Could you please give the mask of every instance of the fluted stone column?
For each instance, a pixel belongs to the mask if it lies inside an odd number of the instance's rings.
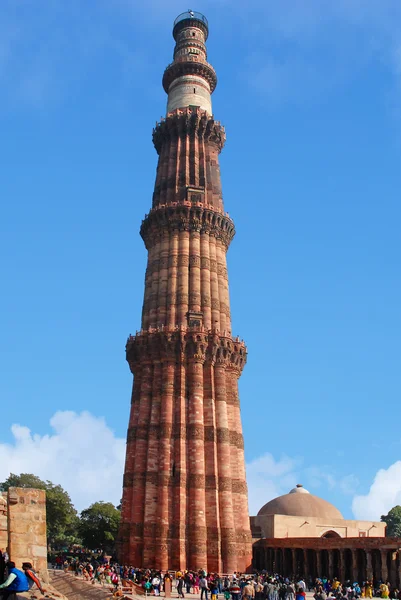
[[[159,453],[158,486],[157,525],[156,533],[155,554],[156,558],[155,562],[163,571],[169,568],[168,538],[169,516],[171,513],[171,481],[175,474],[175,465],[172,465],[172,461],[171,456],[172,452],[171,437],[174,417],[173,410],[174,394],[175,364],[171,357],[167,356],[162,362],[162,388],[161,399]]]
[[[203,401],[203,369],[204,355],[195,355],[188,364],[188,389],[189,393],[188,428],[188,463],[189,485],[189,531],[192,541],[189,548],[189,568],[195,569],[195,565],[207,564],[206,529],[205,480],[204,430]]]

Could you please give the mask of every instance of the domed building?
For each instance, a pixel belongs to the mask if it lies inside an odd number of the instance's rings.
[[[372,522],[345,521],[340,511],[332,504],[327,501],[312,494],[300,484],[299,484],[288,493],[271,500],[260,509],[256,517],[251,518],[254,533],[258,533],[265,537],[273,538],[278,537],[341,537],[358,536],[364,532],[367,536],[368,528],[372,526]],[[380,523],[380,529],[384,530],[385,524]]]
[[[286,576],[299,575],[306,577],[326,576],[331,578],[338,577],[343,581],[349,579],[362,581],[371,578],[393,581],[398,586],[401,582],[401,562],[398,547],[400,540],[385,538],[385,523],[369,521],[347,520],[333,504],[311,493],[300,484],[286,494],[269,501],[260,509],[257,515],[250,518],[253,539],[253,567],[259,570],[265,569],[270,572],[278,572]]]

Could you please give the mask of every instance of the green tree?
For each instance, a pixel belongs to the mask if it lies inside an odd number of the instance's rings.
[[[386,537],[401,537],[401,506],[397,505],[391,509],[387,515],[381,515],[381,521],[386,523],[387,526],[386,531]]]
[[[93,504],[88,508],[82,511],[80,517],[80,525],[79,529],[83,544],[88,548],[92,550],[98,548],[103,550],[112,552],[114,548],[114,544],[117,536],[121,513],[112,503],[99,501]]]
[[[11,473],[7,479],[0,484],[0,490],[6,491],[11,487],[34,488],[46,490],[46,508],[47,530],[47,537],[48,543],[51,547],[68,545],[79,541],[78,534],[78,530],[79,520],[75,509],[72,503],[69,495],[60,485],[56,485],[49,481],[44,481],[35,475],[26,473],[18,475]]]

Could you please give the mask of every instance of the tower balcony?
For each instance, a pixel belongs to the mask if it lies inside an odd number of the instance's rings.
[[[198,76],[206,81],[210,87],[210,93],[213,93],[217,84],[217,76],[213,67],[201,57],[194,55],[187,55],[177,58],[171,63],[167,67],[164,72],[162,82],[163,87],[166,93],[169,93],[169,88],[172,82],[179,77],[190,75]]]
[[[207,18],[201,13],[196,11],[189,10],[182,13],[175,19],[173,27],[173,36],[175,40],[177,35],[184,27],[198,26],[203,29],[205,34],[205,38],[209,37],[208,36],[208,31],[209,31]]]

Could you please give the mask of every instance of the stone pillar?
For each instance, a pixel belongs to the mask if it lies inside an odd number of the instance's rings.
[[[309,571],[310,571],[309,567],[308,558],[308,550],[304,548],[303,550],[304,568],[304,572],[303,574],[306,580],[309,576]]]
[[[46,494],[44,490],[28,488],[21,488],[10,487],[7,496],[8,546],[9,557],[15,562],[17,567],[21,567],[22,562],[31,562],[41,579],[46,582],[48,581],[47,560],[46,517]]]
[[[329,572],[328,576],[331,580],[334,576],[334,557],[333,550],[328,550],[328,568]]]
[[[339,551],[339,580],[344,583],[345,577],[345,551],[341,549]]]
[[[316,550],[316,572],[317,570],[316,576],[320,578],[323,576],[322,571],[322,561],[321,552],[320,550]]]
[[[293,574],[294,576],[298,576],[298,566],[297,561],[296,550],[295,548],[291,548],[292,558],[292,566]]]
[[[288,569],[288,563],[285,548],[284,548],[281,550],[282,554],[282,560],[281,573],[285,576],[287,575]]]
[[[369,580],[373,579],[372,559],[372,555],[370,550],[367,550],[366,553],[366,578]]]
[[[352,557],[352,570],[351,568],[353,582],[354,581],[358,581],[359,577],[358,570],[357,551],[356,549],[351,549]]]
[[[396,568],[397,553],[395,550],[391,550],[393,551],[390,551],[390,564],[389,577],[389,581],[392,587],[396,587],[396,575],[397,577]]]
[[[389,579],[388,567],[387,562],[387,550],[382,550],[380,551],[381,559],[381,579],[386,583]]]

